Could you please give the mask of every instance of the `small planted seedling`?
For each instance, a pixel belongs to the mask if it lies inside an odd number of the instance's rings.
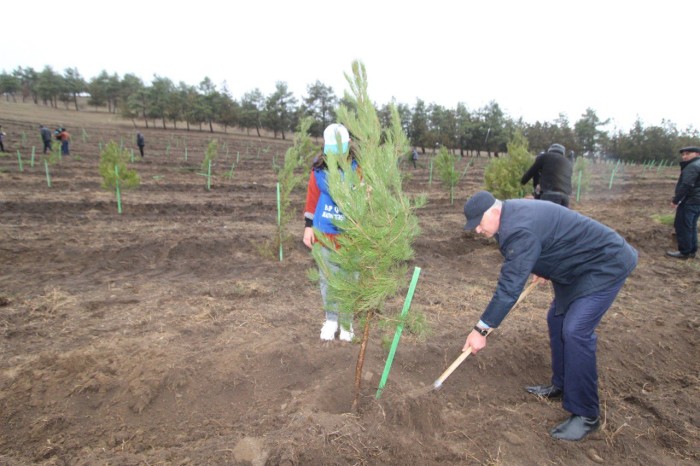
[[[61,147],[61,143],[58,141],[53,141],[51,145],[51,151],[47,160],[49,164],[53,165],[62,161]]]
[[[127,163],[129,159],[129,153],[125,149],[121,149],[114,141],[110,141],[100,155],[99,172],[103,179],[102,187],[114,192],[117,199],[118,209],[118,213],[122,214],[121,203],[121,190],[137,187],[140,183],[140,179],[136,171],[128,169]]]
[[[232,163],[230,170],[225,173],[224,176],[227,179],[232,179],[234,174],[235,163],[236,162]]]
[[[205,152],[204,159],[201,166],[202,170],[201,174],[207,177],[207,185],[206,189],[210,191],[211,181],[211,168],[214,161],[218,155],[218,141],[215,139],[210,141]]]

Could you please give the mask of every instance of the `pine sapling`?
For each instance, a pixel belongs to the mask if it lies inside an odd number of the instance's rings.
[[[418,221],[414,211],[426,201],[423,195],[413,202],[402,192],[402,177],[398,165],[400,158],[408,149],[408,140],[402,130],[397,110],[392,104],[390,128],[382,129],[374,106],[367,93],[367,80],[365,66],[356,60],[352,65],[352,76],[345,75],[353,93],[345,96],[348,106],[341,106],[337,113],[338,121],[346,126],[350,133],[359,169],[353,171],[351,161],[343,157],[328,157],[328,184],[331,195],[342,213],[342,219],[334,221],[342,232],[338,237],[339,248],[335,248],[319,230],[315,237],[331,251],[330,261],[339,266],[343,273],[327,274],[329,299],[337,303],[343,324],[343,313],[353,316],[363,327],[355,374],[353,410],[357,409],[361,385],[362,368],[371,328],[376,320],[389,315],[385,302],[407,284],[407,261],[415,256],[411,245],[419,233]],[[325,267],[320,247],[317,243],[312,252],[320,269]]]
[[[211,168],[215,160],[218,155],[218,142],[215,138],[209,142],[209,143],[205,152],[204,157],[201,168],[203,173],[207,178],[207,190],[211,189],[210,188],[211,182]]]
[[[125,149],[120,149],[119,145],[114,141],[110,141],[104,148],[100,154],[99,172],[103,179],[102,188],[109,190],[114,192],[120,206],[119,190],[133,188],[138,186],[140,182],[139,176],[135,170],[130,170],[127,164],[129,160],[129,152]]]
[[[461,177],[459,172],[456,167],[456,157],[449,151],[445,147],[441,147],[435,160],[438,175],[440,178],[444,187],[448,189],[450,200],[450,204],[454,204],[454,190]]]
[[[517,130],[512,139],[507,145],[507,155],[492,159],[486,167],[484,171],[484,182],[487,190],[491,192],[495,197],[501,199],[520,198],[524,197],[524,189],[520,182],[524,173],[528,170],[534,161],[534,156],[530,154],[528,148],[529,144],[523,133]]]

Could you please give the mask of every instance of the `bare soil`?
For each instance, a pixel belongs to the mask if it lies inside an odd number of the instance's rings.
[[[480,187],[486,159],[477,157],[451,206],[447,191],[431,178],[424,156],[419,169],[405,167],[407,193],[428,193],[429,205],[418,212],[423,230],[411,265],[423,269],[412,305],[426,314],[432,332],[423,340],[404,332],[386,388],[379,400],[374,398],[387,355],[378,330],[371,333],[359,412],[350,413],[357,344],[321,344],[318,336],[324,318],[317,286],[306,275],[315,264],[301,242],[305,186],[294,192],[299,221],[290,232],[300,240],[285,250],[283,262],[270,247],[276,231],[275,159],[280,161],[290,141],[251,137],[237,130],[213,134],[198,131],[146,129],[146,158],[138,157],[132,124],[98,113],[68,111],[1,102],[0,115],[9,152],[0,158],[0,463],[7,465],[148,465],[252,464],[289,465],[614,464],[687,465],[700,463],[699,317],[700,261],[677,261],[662,254],[675,246],[672,229],[653,220],[651,215],[672,213],[669,202],[678,170],[628,166],[616,173],[612,189],[608,189],[612,165],[594,164],[590,190],[571,207],[618,230],[640,252],[640,264],[599,326],[599,365],[603,428],[581,443],[553,441],[547,430],[568,416],[559,403],[528,397],[522,386],[550,380],[545,315],[552,291],[540,286],[489,338],[489,348],[466,360],[435,393],[429,386],[460,353],[464,340],[493,293],[502,259],[494,242],[463,232],[462,202]],[[100,188],[99,145],[112,139],[134,149],[141,187],[123,193],[123,213],[119,216],[114,195]],[[51,168],[51,187],[47,187],[37,123],[66,126],[72,135],[72,154]],[[216,136],[221,148],[210,192],[199,169],[207,142]],[[15,151],[21,151],[24,171],[20,172]],[[223,176],[238,159],[231,180]],[[403,295],[389,304],[400,309]],[[38,149],[32,166],[31,145]]]

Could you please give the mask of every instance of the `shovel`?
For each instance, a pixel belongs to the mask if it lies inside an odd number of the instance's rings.
[[[470,346],[466,351],[462,352],[460,356],[452,363],[432,385],[432,390],[439,390],[446,379],[472,352],[472,348]],[[532,290],[537,286],[538,282],[533,281],[521,294],[516,302],[511,309],[516,308]],[[490,328],[488,331],[487,336],[494,330]]]

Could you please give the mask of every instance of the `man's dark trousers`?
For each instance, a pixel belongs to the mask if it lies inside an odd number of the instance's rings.
[[[688,205],[681,203],[677,208],[674,223],[679,252],[683,254],[693,254],[697,253],[698,247],[698,220],[700,217],[700,204],[694,204]]]
[[[548,191],[540,194],[539,199],[549,201],[554,203],[569,208],[569,196],[563,193],[554,191]]]
[[[554,315],[556,298],[552,303],[547,318],[549,330],[552,359],[552,384],[563,389],[563,408],[573,414],[588,417],[599,417],[599,404],[597,380],[596,353],[597,336],[594,331],[604,314],[608,310],[624,283],[624,278],[609,288],[577,299],[572,302],[565,314]]]

